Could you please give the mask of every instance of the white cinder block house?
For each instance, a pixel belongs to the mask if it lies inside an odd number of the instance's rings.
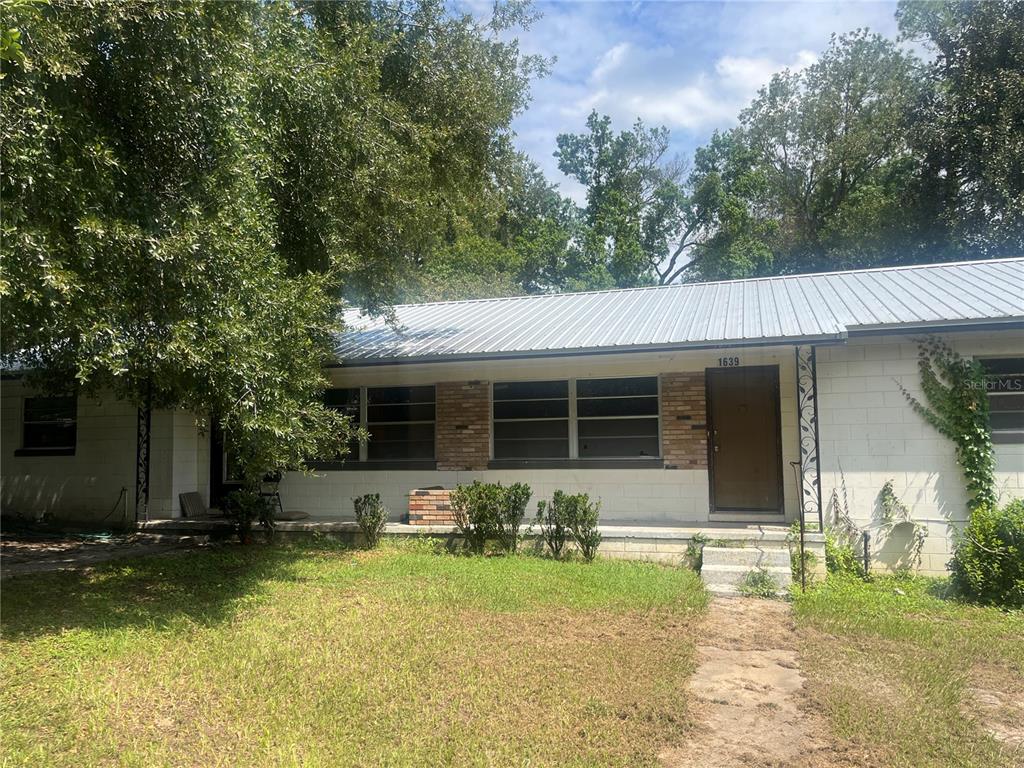
[[[857,525],[871,532],[878,521],[879,494],[886,481],[927,531],[921,563],[926,572],[944,571],[955,529],[966,520],[965,493],[953,446],[911,409],[899,385],[919,394],[916,338],[933,333],[988,368],[999,489],[1004,498],[1024,495],[1024,258],[582,293],[397,306],[398,326],[351,311],[330,372],[329,403],[353,415],[372,435],[344,461],[321,461],[312,475],[288,474],[280,487],[284,506],[324,520],[352,519],[352,496],[379,491],[397,519],[407,519],[411,490],[482,480],[527,481],[539,500],[559,489],[586,492],[602,500],[602,520],[609,525],[687,527],[790,523],[802,513],[807,521],[832,520],[838,498]],[[41,398],[11,379],[3,387],[3,506],[6,513],[136,517],[144,503],[145,461],[138,461],[146,417],[120,401]],[[228,465],[215,435],[201,434],[187,413],[154,412],[150,419],[148,516],[179,517],[178,493],[197,491],[214,504],[230,483]],[[907,540],[897,532],[875,540],[878,564],[896,566],[906,555]]]

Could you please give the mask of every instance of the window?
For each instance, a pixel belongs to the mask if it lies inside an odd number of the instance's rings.
[[[326,406],[335,410],[351,419],[352,426],[358,428],[361,423],[361,413],[360,406],[361,390],[357,388],[344,388],[340,389],[330,389],[325,392],[324,401]],[[348,443],[348,453],[341,457],[335,457],[348,461],[360,461],[360,441],[352,438]]]
[[[602,458],[655,457],[659,455],[659,417],[658,382],[656,377],[580,380],[576,383],[578,448],[580,458]]]
[[[368,460],[433,460],[435,453],[435,388],[431,386],[367,388],[366,393],[367,410],[366,426],[370,434],[367,456]]]
[[[325,404],[350,417],[353,425],[365,427],[370,434],[369,440],[363,446],[355,438],[348,443],[349,454],[322,463],[332,466],[342,459],[347,464],[362,462],[434,461],[435,453],[435,386],[402,387],[352,388],[329,389],[325,393]]]
[[[22,449],[27,452],[44,452],[55,451],[73,453],[76,445],[77,427],[76,419],[77,403],[75,396],[26,398],[24,402],[23,435]]]
[[[494,448],[494,459],[570,458],[569,433],[569,381],[538,381],[524,382],[495,383],[493,388]]]
[[[979,361],[986,372],[986,385],[990,410],[990,419],[993,443],[1005,443],[1024,444],[1024,358],[992,358]]]
[[[628,378],[495,383],[493,392],[494,460],[610,459],[652,458],[660,456],[658,381],[656,377],[632,377]]]

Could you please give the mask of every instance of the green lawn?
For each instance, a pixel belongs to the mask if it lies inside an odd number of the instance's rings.
[[[469,558],[405,548],[363,553],[323,545],[304,547],[236,547],[110,564],[86,573],[57,573],[6,580],[2,592],[2,765],[245,765],[652,765],[660,748],[683,739],[690,726],[685,685],[694,667],[693,635],[707,601],[696,575],[685,570],[622,562],[562,563],[533,557]]]
[[[965,605],[935,596],[942,584],[931,580],[880,579],[868,585],[855,578],[831,577],[825,584],[796,599],[795,609],[802,640],[802,655],[812,706],[826,714],[835,734],[874,757],[864,764],[895,766],[934,767],[976,766],[982,768],[1024,765],[1024,753],[1018,751],[1015,756],[987,733],[980,720],[1020,727],[1020,711],[983,709],[977,705],[970,690],[980,688],[1008,699],[1024,700],[1024,614]]]

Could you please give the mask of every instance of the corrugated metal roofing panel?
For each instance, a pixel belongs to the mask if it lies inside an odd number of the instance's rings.
[[[398,325],[392,328],[383,318],[363,316],[357,309],[345,312],[346,331],[338,339],[337,356],[346,365],[553,353],[758,343],[790,343],[803,339],[841,338],[846,333],[868,328],[1024,320],[1024,258],[891,268],[632,289],[395,306]]]

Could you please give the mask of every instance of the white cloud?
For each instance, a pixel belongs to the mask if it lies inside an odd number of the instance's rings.
[[[593,110],[610,115],[615,130],[625,129],[639,117],[653,125],[667,125],[672,131],[672,150],[687,158],[716,129],[728,129],[772,74],[785,68],[800,69],[810,65],[827,46],[830,35],[866,26],[895,38],[894,2],[685,2],[663,3],[623,2],[553,2],[538,0],[538,8],[544,15],[531,30],[516,34],[524,52],[558,57],[550,76],[532,84],[533,100],[527,112],[516,120],[517,145],[537,161],[551,180],[559,182],[564,193],[582,200],[580,187],[559,173],[554,155],[558,133],[583,131],[587,114]]]

